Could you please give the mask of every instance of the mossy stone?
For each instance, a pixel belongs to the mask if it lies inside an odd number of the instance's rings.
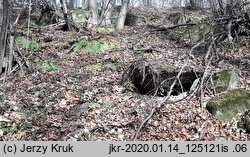
[[[231,90],[219,97],[216,97],[211,100],[207,103],[206,109],[213,115],[217,118],[225,122],[227,122],[231,121],[233,117],[234,117],[239,113],[243,113],[249,109],[250,109],[250,93],[247,91],[243,89],[233,89],[235,90]]]
[[[185,15],[182,13],[177,12],[177,13],[170,14],[168,18],[168,20],[172,22],[173,24],[178,25],[176,24],[181,24],[186,23],[187,19],[188,19],[187,15]]]
[[[209,31],[209,27],[208,26],[204,24],[199,24],[201,25],[196,25],[187,30],[184,34],[183,37],[186,38],[190,39],[191,41],[195,43],[199,41],[204,38]]]
[[[215,89],[217,93],[219,93],[229,90],[235,89],[239,86],[240,82],[240,80],[238,74],[233,70],[224,70],[216,74],[216,75],[214,79],[215,85]]]

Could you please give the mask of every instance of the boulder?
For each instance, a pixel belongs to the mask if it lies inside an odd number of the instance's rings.
[[[216,93],[219,93],[224,92],[228,90],[232,90],[238,88],[240,84],[240,79],[238,74],[233,70],[223,70],[223,71],[216,73],[215,78],[214,76],[214,81]]]
[[[235,117],[238,114],[245,114],[243,113],[250,109],[250,93],[247,91],[243,89],[234,89],[213,98],[207,103],[206,108],[209,112],[217,118],[225,122],[230,122],[234,116]]]
[[[190,39],[192,43],[195,43],[201,40],[209,31],[208,25],[207,27],[205,24],[199,24],[201,25],[196,25],[191,27],[191,28],[184,32],[183,37],[187,39]]]
[[[177,12],[175,13],[171,13],[168,17],[167,19],[171,22],[176,25],[181,24],[189,23],[193,22],[194,23],[198,23],[208,17],[205,15],[201,15],[201,14],[199,15],[188,13],[189,14],[181,12]]]
[[[172,22],[173,24],[177,25],[178,24],[182,24],[187,23],[188,19],[189,21],[189,17],[187,17],[187,15],[182,14],[184,13],[176,12],[178,13],[173,13],[169,15],[168,20]]]

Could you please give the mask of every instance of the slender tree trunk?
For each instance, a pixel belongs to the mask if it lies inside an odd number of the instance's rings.
[[[202,5],[201,6],[202,1],[200,0],[190,0],[189,3],[189,4],[191,8],[192,9],[196,9],[201,7]]]
[[[101,21],[100,21],[102,25],[107,26],[107,25],[111,25],[111,15],[113,4],[112,5],[112,0],[104,0],[103,3],[102,10],[100,18]]]
[[[151,1],[149,0],[144,0],[144,5],[146,6],[150,6]]]
[[[68,5],[69,3],[69,8],[72,9],[76,6],[74,5],[76,5],[74,0],[69,0],[68,3],[69,1]]]
[[[224,10],[225,12],[224,8],[225,10],[223,3],[223,1],[222,0],[218,0],[219,8],[219,13],[222,15],[224,15]]]
[[[217,5],[216,0],[209,0],[209,3],[211,7],[213,14],[216,15],[218,14],[218,3]]]
[[[2,21],[2,0],[0,0],[0,29],[1,27],[1,23],[2,25],[1,19]]]
[[[195,8],[196,6],[195,0],[190,0],[190,4],[191,8]]]
[[[64,18],[66,22],[67,27],[69,28],[66,28],[70,31],[76,31],[76,29],[73,24],[73,21],[71,15],[70,15],[68,10],[67,1],[65,0],[60,0],[62,12],[63,12]]]
[[[129,1],[130,0],[122,0],[122,6],[119,14],[118,17],[116,28],[119,30],[119,29],[123,29],[124,27],[124,25],[126,17],[128,7]]]
[[[97,0],[89,0],[89,10],[91,11],[92,15],[88,23],[88,28],[90,28],[94,26],[97,26],[98,22],[98,13]]]
[[[9,23],[9,1],[7,0],[3,0],[3,5],[2,3],[3,8],[2,21],[1,19],[2,23],[0,35],[0,73],[1,75],[3,71],[3,67],[7,66],[5,65],[6,63],[4,59],[5,58],[7,42],[7,34]]]
[[[89,0],[83,0],[82,3],[82,9],[87,9],[89,5],[88,6]]]

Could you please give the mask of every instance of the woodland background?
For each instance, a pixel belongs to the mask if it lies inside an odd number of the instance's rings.
[[[206,140],[250,140],[250,133],[250,33],[250,0],[244,0],[74,0],[0,0],[0,133],[0,140],[65,140],[76,141],[81,140],[96,141],[103,140],[107,141],[140,140],[189,140],[193,141]]]

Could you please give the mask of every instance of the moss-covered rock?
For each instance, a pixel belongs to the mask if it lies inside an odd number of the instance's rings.
[[[199,15],[190,13],[186,14],[188,13],[179,12],[175,12],[177,13],[173,13],[168,16],[167,19],[173,23],[174,24],[182,24],[190,22],[195,22],[195,23],[199,22],[198,23],[208,17],[205,15],[201,15],[201,14]]]
[[[208,111],[212,114],[217,118],[225,122],[227,122],[231,121],[233,117],[234,117],[239,113],[243,114],[243,113],[249,109],[250,109],[250,93],[247,91],[243,89],[233,89],[235,90],[231,90],[224,94],[218,97],[213,98],[213,99],[208,102],[206,107]]]
[[[240,81],[240,79],[237,73],[233,70],[224,70],[216,74],[214,79],[215,85],[215,89],[217,93],[220,93],[228,90],[237,89],[235,88],[239,87]]]
[[[205,37],[209,31],[209,27],[208,26],[204,24],[199,24],[201,25],[196,25],[192,27],[186,31],[184,32],[183,37],[186,38],[190,39],[193,43],[195,43],[199,41]]]
[[[186,23],[187,20],[189,20],[189,16],[185,15],[182,13],[176,12],[178,13],[173,13],[169,15],[168,20],[172,22],[173,24],[178,25],[176,24],[181,24]]]

